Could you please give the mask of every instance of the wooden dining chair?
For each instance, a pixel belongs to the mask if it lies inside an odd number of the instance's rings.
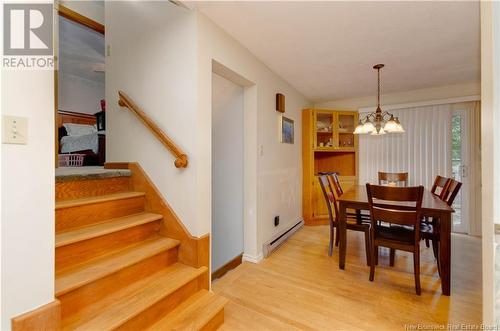
[[[371,217],[370,239],[371,247],[370,252],[372,256],[370,268],[370,281],[374,281],[375,265],[375,256],[378,256],[378,247],[381,246],[390,248],[396,250],[401,250],[413,253],[414,263],[414,267],[415,287],[417,295],[421,295],[420,276],[420,249],[419,251],[420,234],[421,208],[424,190],[423,186],[411,187],[395,187],[376,185],[371,185],[367,183],[366,186]]]
[[[337,173],[333,172],[334,173],[329,173],[327,174],[330,185],[335,191],[336,192],[336,196],[339,197],[344,193],[340,183],[339,177],[338,177]],[[356,219],[358,223],[362,223],[363,221],[368,222],[370,221],[370,217],[369,212],[363,212],[360,210],[355,210],[353,211],[352,209],[347,211],[347,216],[356,218]],[[338,236],[335,242],[336,246],[338,246],[339,240]]]
[[[431,193],[437,196],[442,199],[444,199],[448,192],[449,187],[450,183],[450,178],[445,177],[438,175],[437,175],[431,189]]]
[[[432,242],[433,253],[437,263],[439,275],[441,272],[439,257],[439,242],[440,238],[439,225],[439,219],[433,218],[430,222],[422,221],[421,228],[421,238]],[[453,179],[448,178],[448,184],[447,189],[445,193],[441,199],[446,202],[449,206],[453,205],[454,201],[460,190],[462,183]]]
[[[408,173],[406,172],[391,173],[385,172],[378,172],[378,181],[379,185],[398,186],[402,186],[404,187],[408,186]]]
[[[332,257],[333,249],[335,227],[337,229],[336,233],[336,237],[339,238],[340,233],[338,229],[340,218],[337,197],[331,184],[328,175],[320,175],[318,177],[320,184],[327,206],[329,218],[330,232],[329,250],[328,254]],[[365,248],[367,265],[370,265],[370,236],[369,231],[370,227],[370,223],[365,221],[365,222],[358,223],[356,219],[348,215],[346,227],[349,230],[364,232],[365,236]]]
[[[398,172],[394,173],[386,172],[378,172],[378,181],[379,185],[391,186],[404,187],[408,186],[408,172]],[[390,266],[394,266],[395,256],[395,249],[390,248]],[[378,258],[379,257],[375,258],[375,263],[378,264]]]
[[[448,193],[450,182],[450,178],[445,177],[438,175],[437,175],[431,189],[431,193],[443,200],[444,200],[446,196]],[[428,224],[432,224],[434,220],[427,218],[429,217],[425,217],[422,222],[424,227]],[[423,240],[425,240],[426,247],[429,248],[430,246],[430,239],[428,238],[423,238]]]
[[[341,186],[339,178],[337,173],[333,172],[335,173],[332,173],[328,174],[329,178],[329,180],[331,183],[336,192],[337,196],[339,196],[343,194],[343,190]]]
[[[450,179],[450,183],[446,194],[443,199],[449,206],[453,206],[452,205],[459,192],[462,185],[462,183],[453,179]]]

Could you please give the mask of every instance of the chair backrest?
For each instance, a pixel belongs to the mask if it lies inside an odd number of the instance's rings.
[[[378,181],[379,185],[398,186],[408,187],[408,172],[398,173],[378,172]]]
[[[334,215],[332,209],[332,205],[334,206],[335,210],[335,215],[338,215],[337,205],[336,202],[336,198],[333,191],[328,179],[328,175],[319,175],[318,178],[327,207],[330,220],[330,222],[334,222]]]
[[[440,198],[444,200],[448,192],[451,179],[446,177],[444,177],[437,175],[435,179],[434,183],[431,189],[431,193],[432,193]]]
[[[453,179],[449,179],[449,184],[446,195],[442,198],[450,207],[453,203],[460,190],[462,183]]]
[[[424,189],[423,186],[411,187],[396,187],[376,185],[372,185],[367,183],[366,186],[371,217],[372,227],[376,226],[378,221],[388,222],[393,224],[413,226],[418,234],[420,227],[421,209]]]
[[[337,197],[341,196],[343,193],[342,187],[341,187],[339,179],[337,173],[330,173],[328,176],[328,177],[330,184],[334,189],[337,195]]]

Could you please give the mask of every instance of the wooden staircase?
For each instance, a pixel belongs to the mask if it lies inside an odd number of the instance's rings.
[[[167,222],[178,223],[170,209],[162,203],[154,187],[143,188],[151,183],[137,165],[132,165],[132,176],[109,177],[102,178],[61,180],[56,181],[55,295],[61,304],[61,330],[115,330],[216,330],[223,322],[226,299],[208,291],[208,253],[199,250],[208,249],[208,244],[201,244],[198,240],[179,230],[184,228],[180,225],[173,226]]]

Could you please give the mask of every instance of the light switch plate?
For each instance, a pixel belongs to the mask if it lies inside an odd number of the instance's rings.
[[[7,116],[3,116],[3,134],[2,143],[7,144],[27,144],[28,126],[28,119],[25,117]]]

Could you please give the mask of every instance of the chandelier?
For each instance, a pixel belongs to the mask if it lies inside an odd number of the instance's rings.
[[[384,64],[376,64],[373,68],[377,70],[378,82],[377,105],[376,111],[368,114],[363,117],[359,122],[355,129],[354,134],[360,134],[383,135],[387,133],[403,133],[405,132],[401,124],[398,119],[398,117],[394,117],[394,115],[386,111],[382,111],[380,107],[380,69],[384,67]]]

